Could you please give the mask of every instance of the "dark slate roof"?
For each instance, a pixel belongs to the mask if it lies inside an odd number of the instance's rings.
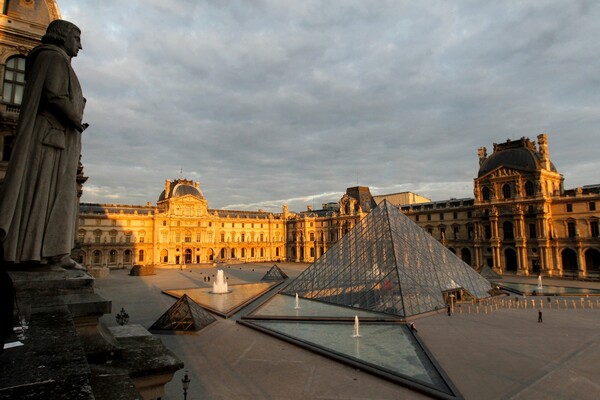
[[[542,169],[541,162],[541,157],[539,153],[528,139],[521,139],[513,141],[509,140],[505,143],[499,144],[494,144],[495,148],[493,154],[488,157],[482,164],[479,170],[478,177],[482,177],[500,167],[505,167],[530,172],[538,171]],[[551,163],[550,169],[554,172],[557,172],[555,166]]]

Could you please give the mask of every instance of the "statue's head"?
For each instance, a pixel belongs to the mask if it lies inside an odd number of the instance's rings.
[[[58,46],[64,48],[69,56],[74,57],[77,55],[78,50],[82,48],[80,41],[81,30],[73,23],[63,20],[54,20],[49,25],[45,34],[41,40],[43,44],[53,44]]]

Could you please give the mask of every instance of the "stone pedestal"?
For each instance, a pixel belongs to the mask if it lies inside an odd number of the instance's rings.
[[[8,271],[16,288],[18,306],[31,308],[30,327],[22,346],[6,349],[0,356],[2,371],[0,375],[0,400],[6,399],[27,398],[91,400],[109,400],[157,399],[164,395],[164,385],[172,379],[174,373],[183,367],[183,363],[156,338],[139,325],[107,328],[99,322],[102,315],[111,312],[111,302],[94,293],[93,284],[95,278],[83,271],[39,266]],[[17,341],[16,335],[8,341]]]

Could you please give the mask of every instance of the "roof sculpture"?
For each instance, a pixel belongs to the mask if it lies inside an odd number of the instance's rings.
[[[406,317],[428,312],[445,307],[444,292],[462,289],[475,298],[490,297],[491,283],[484,278],[387,201],[383,201],[319,259],[287,286],[282,293],[306,298],[339,305],[349,306]]]

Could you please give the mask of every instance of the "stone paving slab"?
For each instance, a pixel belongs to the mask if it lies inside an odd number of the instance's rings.
[[[455,314],[451,317],[441,314],[415,320],[418,333],[441,366],[466,399],[598,399],[600,376],[600,309],[544,309],[544,323],[537,323],[537,309],[503,309],[485,314]],[[182,399],[181,379],[187,369],[192,380],[187,399],[421,399],[423,395],[336,362],[235,323],[235,319],[229,320],[218,318],[217,322],[193,335],[158,335],[166,346],[185,362],[185,366],[167,386],[165,400]],[[176,301],[160,292],[164,289],[211,286],[202,279],[208,274],[216,274],[216,268],[204,267],[181,270],[156,269],[156,276],[130,277],[127,271],[112,271],[108,278],[96,281],[97,292],[113,302],[113,313],[103,317],[107,325],[116,325],[114,313],[124,307],[131,317],[130,324],[138,323],[147,328]],[[258,282],[273,263],[221,266],[231,283]],[[291,279],[307,268],[307,264],[277,263]],[[586,283],[599,289],[600,284]],[[565,281],[567,287],[573,281]]]

